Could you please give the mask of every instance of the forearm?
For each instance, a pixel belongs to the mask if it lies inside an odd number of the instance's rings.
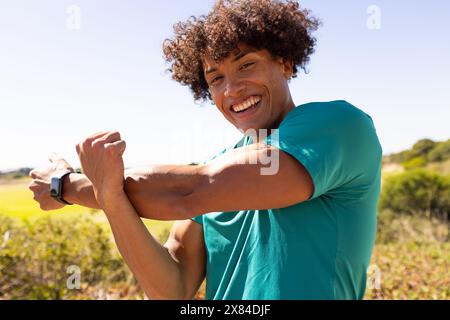
[[[178,263],[171,255],[166,248],[161,245],[149,232],[138,215],[124,192],[115,197],[113,201],[108,201],[102,207],[108,219],[112,229],[117,246],[125,261],[139,282],[146,295],[151,299],[184,299],[183,284]]]
[[[125,185],[125,191],[137,212],[144,218],[160,220],[183,220],[195,216],[191,203],[186,202],[187,196],[191,194],[201,185],[205,184],[208,178],[203,172],[204,167],[200,165],[157,165],[152,167],[133,169],[128,171],[126,176]]]
[[[187,207],[184,201],[185,197],[193,192],[198,186],[202,184],[208,179],[203,173],[203,166],[185,165],[155,165],[144,168],[137,168],[125,170],[125,191],[131,203],[141,217],[150,219],[163,220],[181,220],[188,216],[191,210]],[[90,208],[101,209],[95,197],[92,185],[85,175],[81,174],[71,174],[65,179],[63,188],[64,192],[63,196],[68,202]]]
[[[76,204],[85,207],[95,209],[101,209],[95,197],[93,188],[92,184],[87,177],[83,174],[74,173],[69,175],[64,179],[63,192],[63,198],[70,203]]]

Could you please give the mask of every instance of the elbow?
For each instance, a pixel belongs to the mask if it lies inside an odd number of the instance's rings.
[[[143,290],[145,294],[149,300],[192,300],[194,296],[187,295],[181,280],[173,284],[173,286],[167,285],[167,283],[165,287],[158,290],[152,289]]]

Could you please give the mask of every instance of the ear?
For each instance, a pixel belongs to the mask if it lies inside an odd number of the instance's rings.
[[[287,59],[279,57],[278,60],[282,69],[282,72],[286,79],[288,80],[292,78],[293,74],[293,62],[291,59]]]
[[[284,59],[283,62],[285,74],[287,79],[290,80],[293,76],[293,61],[290,59]]]

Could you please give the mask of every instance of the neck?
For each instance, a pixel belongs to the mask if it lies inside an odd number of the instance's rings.
[[[270,127],[265,129],[269,132],[267,132],[266,136],[268,136],[272,133],[271,130],[273,130],[278,129],[281,123],[290,111],[291,112],[295,107],[295,105],[291,97],[289,96],[288,102],[286,104],[284,108],[283,108],[278,116],[275,120],[272,125],[268,126]],[[253,142],[260,142],[260,137],[259,130],[256,130],[256,137],[252,136]]]

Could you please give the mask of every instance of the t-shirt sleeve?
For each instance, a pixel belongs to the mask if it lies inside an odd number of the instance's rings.
[[[265,139],[265,143],[273,146],[291,155],[303,165],[309,173],[313,181],[314,191],[311,200],[338,188],[356,179],[360,179],[361,184],[365,178],[368,182],[374,175],[381,157],[381,150],[372,120],[368,115],[344,101],[329,103],[314,103],[301,106],[296,108],[287,115],[276,132]]]
[[[192,220],[202,225],[203,225],[203,215],[198,216],[190,219]]]

